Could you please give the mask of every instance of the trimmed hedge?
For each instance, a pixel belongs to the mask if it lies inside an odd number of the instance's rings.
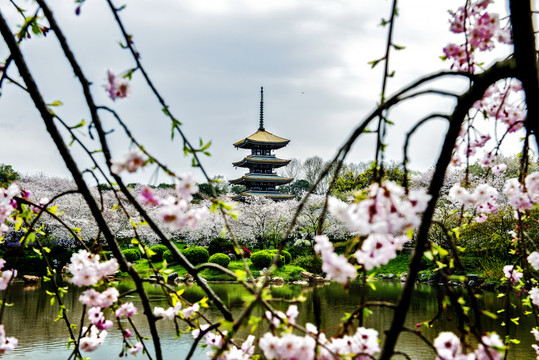
[[[188,260],[194,265],[202,264],[203,263],[208,262],[209,257],[209,253],[208,250],[202,247],[193,246],[182,250],[181,252],[185,255]]]
[[[213,254],[209,259],[208,262],[217,264],[227,268],[230,262],[230,258],[226,254],[220,253],[215,253],[217,254]]]
[[[304,256],[299,256],[294,259],[291,265],[295,265],[300,267],[304,269],[309,272],[311,272],[315,274],[322,274],[322,261],[320,256],[316,256],[316,263],[314,260],[314,255],[302,255]]]
[[[232,242],[222,238],[215,238],[210,241],[210,242],[207,249],[210,255],[212,255],[218,253],[222,253],[226,254],[230,251],[234,253],[234,246]]]
[[[137,249],[124,249],[126,250],[122,250],[122,252],[126,258],[129,262],[134,262],[141,259],[141,252]]]
[[[151,256],[150,260],[153,262],[158,262],[163,260],[163,253],[169,249],[164,245],[160,244],[158,244],[151,247],[150,248],[155,254]]]
[[[270,266],[275,255],[275,251],[269,250],[262,250],[257,252],[256,252],[251,255],[251,261],[255,268],[260,269],[267,268]],[[277,264],[278,267],[285,265],[285,256],[281,255]]]
[[[163,260],[166,260],[168,264],[169,263],[170,263],[175,260],[174,259],[171,251],[167,249],[163,254]]]
[[[282,257],[283,255],[285,259],[285,264],[290,264],[291,260],[292,260],[292,256],[291,255],[288,251],[284,250],[281,253]],[[278,251],[273,249],[271,250],[266,250],[273,254],[273,257],[277,252]]]

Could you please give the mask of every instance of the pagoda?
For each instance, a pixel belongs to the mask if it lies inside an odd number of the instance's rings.
[[[248,172],[240,178],[231,180],[230,183],[236,185],[244,185],[247,190],[236,196],[232,197],[233,200],[242,200],[249,196],[264,196],[276,200],[281,200],[292,199],[296,195],[289,195],[280,193],[277,186],[287,184],[295,179],[280,176],[274,172],[274,169],[286,166],[291,160],[278,159],[272,151],[282,148],[287,145],[290,141],[267,132],[264,127],[263,110],[263,87],[261,87],[260,116],[260,123],[258,131],[251,135],[233,144],[237,148],[247,149],[251,150],[251,154],[245,157],[243,160],[233,163],[234,167],[243,167],[248,169]]]

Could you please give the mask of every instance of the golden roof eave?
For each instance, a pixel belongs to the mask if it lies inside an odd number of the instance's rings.
[[[264,130],[259,130],[251,135],[233,144],[236,147],[243,147],[247,145],[256,145],[260,144],[261,145],[265,144],[272,145],[276,145],[282,147],[287,145],[290,141],[290,140],[277,136]]]

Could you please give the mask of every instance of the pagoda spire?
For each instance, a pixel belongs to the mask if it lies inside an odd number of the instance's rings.
[[[264,127],[263,110],[263,87],[261,87],[261,93],[260,110],[260,120],[259,131],[265,131]]]

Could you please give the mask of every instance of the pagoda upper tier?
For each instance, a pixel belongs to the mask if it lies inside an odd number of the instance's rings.
[[[280,137],[267,132],[264,128],[259,128],[259,130],[253,134],[248,137],[241,140],[233,144],[234,146],[238,148],[255,149],[259,148],[268,149],[278,149],[284,147],[291,141]]]

